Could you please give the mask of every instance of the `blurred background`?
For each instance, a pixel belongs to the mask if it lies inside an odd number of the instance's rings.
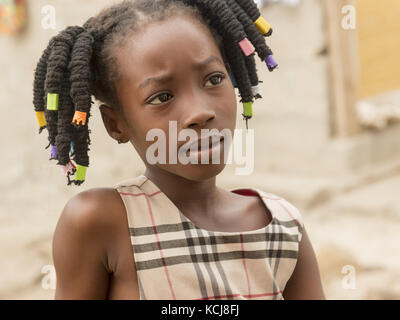
[[[234,165],[229,165],[217,178],[218,185],[227,188],[252,186],[284,197],[300,209],[318,259],[325,292],[328,299],[400,299],[400,115],[400,0],[375,1],[371,0],[259,0],[263,15],[273,27],[275,33],[267,40],[280,66],[271,74],[257,59],[264,99],[257,100],[254,107],[255,117],[248,123],[255,131],[255,166],[253,175],[235,176]],[[25,0],[0,0],[0,109],[3,115],[0,138],[1,145],[0,212],[0,299],[50,299],[54,298],[55,278],[51,249],[53,232],[63,207],[72,196],[84,190],[96,187],[112,187],[116,182],[144,173],[144,166],[131,145],[119,145],[106,134],[98,109],[94,108],[90,124],[91,134],[90,166],[85,184],[80,187],[67,186],[59,167],[49,160],[47,133],[39,134],[32,101],[33,74],[38,60],[50,38],[69,25],[80,25],[112,1],[100,0]],[[239,111],[237,128],[246,128]]]

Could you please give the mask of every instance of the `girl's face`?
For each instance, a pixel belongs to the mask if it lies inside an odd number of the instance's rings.
[[[190,180],[201,181],[215,176],[225,168],[223,142],[221,146],[219,164],[212,164],[210,157],[209,164],[182,164],[179,160],[173,164],[169,164],[169,121],[176,121],[178,135],[182,129],[193,129],[196,133],[196,139],[202,137],[201,129],[216,129],[220,132],[224,129],[228,129],[232,136],[235,127],[237,104],[234,88],[217,44],[208,28],[193,18],[181,15],[159,22],[151,23],[128,38],[122,48],[116,48],[114,52],[121,77],[115,84],[118,98],[122,109],[122,115],[103,106],[101,110],[104,122],[109,133],[114,138],[131,142],[150,171],[152,167],[146,159],[146,150],[157,141],[146,141],[146,135],[152,129],[161,129],[166,135],[166,164],[154,164],[159,168]],[[189,140],[187,137],[186,141],[176,141],[177,150]]]

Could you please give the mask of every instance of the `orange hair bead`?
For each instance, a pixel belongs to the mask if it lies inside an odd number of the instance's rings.
[[[75,111],[75,113],[72,122],[73,124],[85,126],[86,122],[86,118],[87,116],[86,112]]]

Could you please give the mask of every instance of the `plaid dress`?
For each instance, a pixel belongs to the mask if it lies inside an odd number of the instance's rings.
[[[304,224],[299,210],[282,198],[255,188],[234,189],[229,191],[248,196],[260,196],[272,215],[272,220],[267,226],[257,230],[238,232],[224,232],[210,231],[199,228],[180,211],[166,195],[149,179],[143,175],[118,183],[114,187],[119,193],[125,205],[141,300],[160,300],[251,299],[283,299],[282,293],[295,267],[298,255],[298,250]]]

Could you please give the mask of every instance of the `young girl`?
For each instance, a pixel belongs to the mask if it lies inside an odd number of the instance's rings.
[[[265,41],[272,31],[252,0],[138,0],[121,2],[103,10],[80,27],[69,27],[50,40],[35,71],[34,103],[40,131],[47,127],[51,158],[57,160],[70,184],[81,185],[84,181],[88,165],[89,121],[92,95],[101,102],[100,110],[106,130],[118,143],[131,143],[146,165],[146,171],[138,177],[133,177],[110,188],[98,188],[81,192],[68,201],[60,217],[53,239],[53,254],[57,280],[55,299],[324,299],[317,262],[299,211],[287,201],[274,195],[255,188],[244,188],[227,191],[216,186],[216,176],[225,168],[225,163],[150,163],[147,152],[153,142],[146,140],[148,131],[157,128],[166,134],[168,156],[175,155],[169,148],[169,121],[175,121],[178,132],[189,129],[197,133],[197,138],[207,138],[206,147],[189,151],[196,158],[205,152],[226,149],[223,138],[211,147],[208,136],[202,134],[203,129],[234,130],[237,106],[235,88],[239,90],[245,121],[252,117],[252,104],[255,98],[261,98],[255,64],[255,52],[271,71],[277,66]],[[180,148],[186,141],[177,141]]]

